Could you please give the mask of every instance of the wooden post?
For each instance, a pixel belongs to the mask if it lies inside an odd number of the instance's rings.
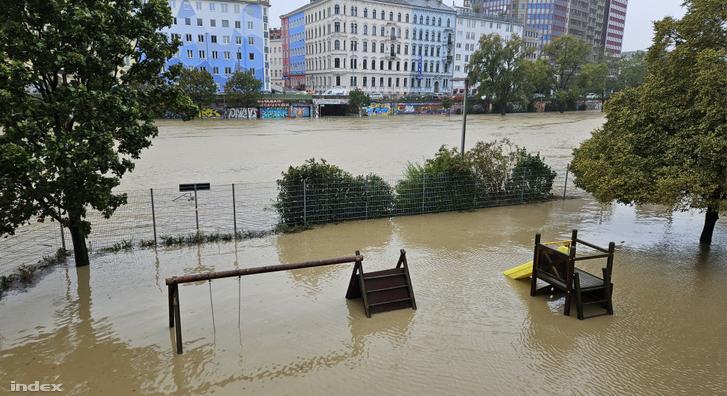
[[[538,263],[539,247],[541,239],[541,234],[537,233],[535,238],[533,261],[531,279],[531,288],[530,295],[535,297],[537,290],[537,271]]]
[[[181,323],[180,302],[178,289],[178,285],[174,284],[174,311],[176,326],[175,325],[176,335],[176,340],[177,354],[182,354],[183,352],[182,338]]]
[[[169,327],[171,328],[175,326],[174,313],[174,289],[176,285],[170,285],[172,284],[168,285],[168,297],[169,319]]]

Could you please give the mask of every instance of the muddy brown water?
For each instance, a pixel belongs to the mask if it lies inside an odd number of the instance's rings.
[[[91,268],[60,267],[44,275],[31,287],[5,295],[0,304],[0,394],[8,391],[11,383],[62,383],[65,394],[232,394],[391,394],[414,395],[469,394],[683,394],[706,395],[727,393],[727,302],[727,226],[719,222],[714,245],[707,252],[695,243],[703,219],[696,213],[665,214],[660,207],[601,206],[589,198],[477,210],[326,225],[305,232],[230,243],[175,249],[144,250],[93,257]],[[500,272],[530,259],[533,235],[541,231],[546,239],[567,238],[572,228],[578,228],[583,238],[599,244],[618,243],[614,272],[614,315],[582,321],[562,315],[563,299],[529,296],[529,283],[506,279]],[[394,266],[399,248],[407,249],[418,310],[402,310],[365,317],[361,301],[344,299],[351,268],[350,264],[219,280],[180,286],[185,354],[176,356],[167,317],[165,276],[264,265],[346,255],[361,249],[366,271]],[[587,265],[588,270],[598,271],[602,262]]]

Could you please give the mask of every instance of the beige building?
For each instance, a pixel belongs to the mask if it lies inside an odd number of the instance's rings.
[[[271,84],[271,90],[282,91],[284,86],[283,71],[283,52],[281,34],[280,29],[269,29],[269,64]]]

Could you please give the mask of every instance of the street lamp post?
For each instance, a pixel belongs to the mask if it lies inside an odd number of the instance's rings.
[[[469,80],[468,76],[463,78],[456,78],[452,81],[464,81],[464,86],[463,113],[463,119],[461,139],[461,154],[464,155],[465,151],[466,128],[467,122],[467,99],[469,88]]]

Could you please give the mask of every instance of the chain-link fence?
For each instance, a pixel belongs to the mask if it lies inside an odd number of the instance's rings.
[[[486,184],[473,179],[452,177],[444,175],[423,175],[416,179],[368,177],[350,183],[312,184],[306,181],[281,188],[274,183],[244,183],[212,186],[207,190],[181,192],[177,189],[158,189],[127,191],[128,203],[118,209],[110,219],[90,210],[88,218],[92,225],[92,231],[88,239],[89,251],[94,252],[111,251],[136,247],[167,246],[191,241],[224,240],[254,236],[272,232],[280,227],[302,226],[341,221],[462,210],[523,203],[584,194],[569,185],[567,170],[563,170],[549,183],[544,184],[542,175],[529,174],[515,175],[501,182]],[[0,276],[10,274],[22,265],[32,265],[42,258],[53,255],[61,248],[72,250],[69,232],[61,228],[57,222],[46,221],[33,223],[19,228],[15,235],[0,238]]]

